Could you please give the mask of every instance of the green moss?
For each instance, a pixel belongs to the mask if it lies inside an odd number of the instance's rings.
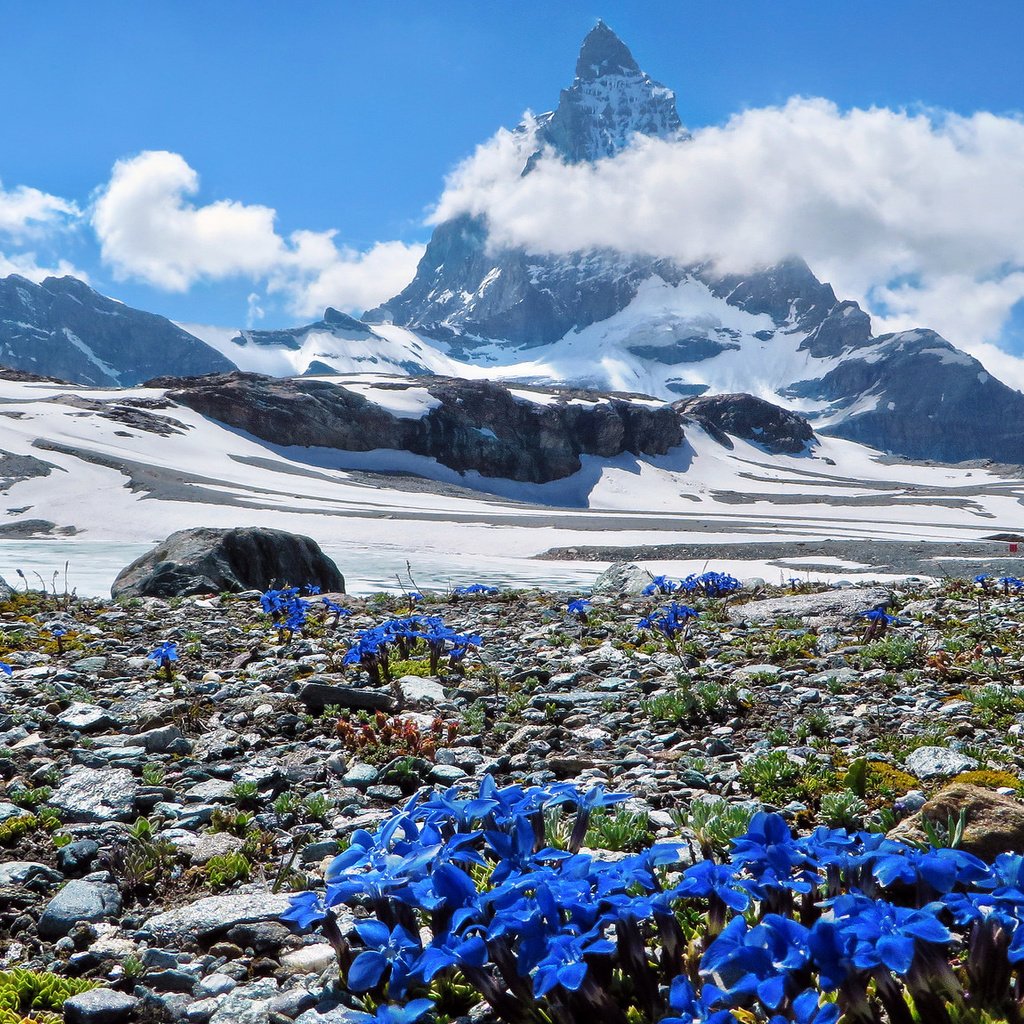
[[[866,795],[870,797],[879,798],[890,801],[905,794],[910,790],[919,788],[919,781],[910,774],[884,762],[871,762],[868,768],[866,783]]]
[[[975,770],[961,773],[952,779],[952,783],[964,783],[992,789],[1011,788],[1019,791],[1024,790],[1024,782],[1011,772],[995,770]]]

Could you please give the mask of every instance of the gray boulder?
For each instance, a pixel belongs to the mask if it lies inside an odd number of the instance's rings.
[[[206,593],[233,592],[289,585],[300,586],[308,584],[319,586],[323,591],[344,593],[344,578],[335,564],[312,538],[263,527],[223,528],[198,527],[176,532],[122,570],[113,583],[111,591],[113,597],[168,597]]]
[[[137,998],[122,992],[105,988],[98,988],[68,998],[63,1005],[65,1024],[118,1024],[129,1019],[139,1002]]]
[[[57,938],[67,934],[79,922],[98,922],[115,916],[121,911],[121,898],[116,886],[109,883],[74,880],[65,885],[53,898],[44,911],[38,923],[38,933],[45,938]]]
[[[615,563],[599,575],[592,585],[592,594],[618,596],[640,594],[653,580],[652,574],[644,568],[631,563]]]

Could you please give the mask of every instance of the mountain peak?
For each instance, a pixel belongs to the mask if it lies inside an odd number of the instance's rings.
[[[606,74],[642,73],[629,49],[609,26],[601,19],[583,40],[576,66],[576,79],[580,81],[592,81]]]
[[[683,136],[684,131],[678,115],[672,90],[651,79],[638,65],[629,49],[606,23],[599,20],[583,40],[576,66],[575,78],[570,88],[562,90],[557,109],[538,118],[538,140],[542,146],[550,146],[561,158],[570,162],[592,161],[611,156],[625,148],[636,135],[664,138]],[[527,172],[539,156],[539,151],[527,164]]]

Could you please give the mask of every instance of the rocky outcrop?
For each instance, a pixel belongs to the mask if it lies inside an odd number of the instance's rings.
[[[75,277],[49,278],[38,285],[15,274],[0,279],[0,365],[76,383],[103,386],[130,386],[162,373],[198,374],[231,370],[234,365],[217,351],[163,317],[132,308],[100,294]]]
[[[250,589],[264,590],[270,587],[316,585],[323,591],[344,592],[344,579],[334,563],[311,538],[266,528],[195,528],[177,532],[130,564],[116,578],[111,589],[113,597],[164,597],[205,593],[238,592]]]
[[[677,415],[669,405],[656,405],[628,397],[570,390],[537,392],[535,401],[496,383],[445,378],[421,378],[378,385],[385,404],[387,392],[411,387],[428,393],[435,405],[418,418],[397,416],[369,398],[329,381],[272,378],[237,373],[228,375],[157,384],[178,383],[169,397],[207,416],[276,444],[324,447],[353,451],[393,449],[430,457],[453,470],[540,484],[567,477],[581,469],[581,455],[591,455],[609,458],[627,452],[646,455],[662,455],[683,440]]]
[[[910,816],[889,833],[890,837],[905,842],[927,842],[928,838],[922,827],[922,818],[946,828],[950,820],[956,821],[962,812],[967,816],[960,848],[990,862],[1001,853],[1024,851],[1024,805],[1017,798],[967,783],[953,783],[926,802],[921,810]]]
[[[695,420],[713,437],[727,448],[734,447],[729,435],[755,442],[773,453],[799,454],[817,441],[809,423],[803,417],[763,400],[747,394],[730,394],[687,399],[674,403],[674,408],[686,419]]]

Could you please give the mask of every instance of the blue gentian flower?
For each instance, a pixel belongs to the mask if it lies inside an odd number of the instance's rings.
[[[178,660],[177,647],[176,643],[168,641],[164,641],[146,656],[148,660],[154,661],[161,667],[165,667]]]
[[[421,951],[420,941],[399,925],[389,931],[388,927],[377,920],[367,920],[356,924],[356,932],[368,948],[356,956],[349,969],[346,983],[352,991],[363,992],[374,988],[382,979],[385,970],[389,967],[388,990],[393,997],[401,997],[405,990],[410,971]]]

